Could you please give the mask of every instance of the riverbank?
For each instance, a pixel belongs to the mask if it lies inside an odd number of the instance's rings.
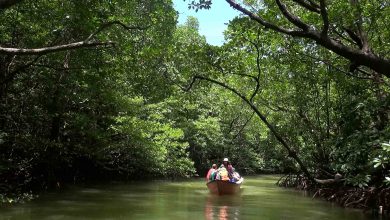
[[[367,212],[371,212],[375,214],[390,216],[390,187],[363,187],[365,188],[347,186],[342,182],[331,184],[326,184],[322,185],[316,184],[309,184],[309,181],[300,175],[284,175],[277,181],[277,185],[282,187],[295,188],[295,189],[309,191],[312,198],[318,198],[330,202],[335,203],[345,208],[352,208],[361,209]]]
[[[337,203],[344,207],[359,208],[359,209],[370,210],[379,214],[388,215],[390,214],[390,188],[379,188],[371,187],[367,188],[345,187],[338,188],[320,188],[315,191],[313,198],[318,197],[323,198],[328,201]]]

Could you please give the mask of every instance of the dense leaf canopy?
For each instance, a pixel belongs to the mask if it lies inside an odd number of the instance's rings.
[[[160,177],[178,178],[204,174],[213,163],[220,163],[222,158],[229,157],[236,169],[243,174],[266,173],[302,173],[309,180],[333,178],[336,173],[342,174],[345,185],[361,187],[372,186],[382,187],[390,184],[390,156],[389,95],[390,5],[385,1],[318,1],[308,0],[226,1],[226,7],[231,6],[244,13],[230,22],[225,33],[226,42],[221,46],[211,46],[199,32],[197,19],[190,16],[185,24],[177,26],[177,15],[171,0],[110,1],[106,0],[70,1],[8,1],[0,1],[0,194],[18,194],[22,192],[58,187],[63,183],[75,183],[92,180],[133,179]],[[212,7],[212,1],[188,1],[190,7],[203,10]]]

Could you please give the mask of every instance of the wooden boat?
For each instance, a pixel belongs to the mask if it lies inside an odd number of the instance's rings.
[[[240,190],[241,185],[244,179],[245,178],[241,178],[239,181],[235,182],[226,181],[220,180],[213,180],[208,182],[207,185],[208,188],[211,193],[220,195],[231,194],[235,194],[239,192]]]

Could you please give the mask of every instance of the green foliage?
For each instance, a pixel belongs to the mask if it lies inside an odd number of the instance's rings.
[[[38,197],[30,193],[22,193],[20,194],[14,195],[10,197],[6,196],[2,194],[0,194],[0,203],[10,204],[19,203],[24,203],[30,201],[35,198]]]
[[[63,182],[75,182],[94,179],[141,179],[147,177],[188,177],[196,173],[203,175],[213,163],[220,163],[222,158],[228,157],[238,172],[252,174],[262,172],[300,172],[296,161],[289,159],[284,147],[269,129],[240,97],[226,89],[204,81],[193,81],[194,75],[206,77],[232,87],[252,104],[269,122],[315,176],[321,178],[338,172],[345,176],[347,184],[360,187],[390,185],[389,172],[390,145],[384,142],[390,139],[389,112],[389,80],[372,72],[351,74],[342,69],[348,62],[308,40],[288,38],[259,26],[248,18],[239,17],[232,20],[225,33],[226,43],[220,47],[208,45],[204,37],[199,34],[199,22],[191,16],[184,25],[176,25],[177,15],[170,0],[134,1],[26,1],[0,12],[0,45],[9,47],[32,48],[70,43],[84,40],[108,22],[120,21],[134,28],[128,30],[114,25],[99,32],[93,40],[115,42],[115,46],[83,49],[46,54],[41,56],[18,56],[0,55],[0,193],[4,202],[25,192],[57,187]],[[365,28],[370,27],[369,42],[375,53],[387,57],[390,47],[384,40],[389,38],[388,24],[390,18],[387,5],[381,2],[361,1],[360,8],[351,6],[348,2],[329,2],[329,18],[335,30],[355,24],[356,13],[362,13]],[[261,9],[257,12],[264,18],[287,28],[292,27],[288,21],[279,15],[274,1],[243,1],[246,5]],[[286,1],[287,6],[303,20],[317,28],[322,28],[321,17]],[[209,9],[212,1],[191,1],[189,7]],[[351,42],[341,39],[342,43],[351,47]]]
[[[390,164],[390,144],[386,143],[382,143],[381,146],[382,147],[381,151],[377,152],[378,156],[374,158],[373,162],[374,164],[374,168],[376,168],[380,167],[384,168],[388,165]]]
[[[373,167],[378,170],[382,170],[383,175],[381,176],[384,184],[387,186],[390,186],[390,176],[389,178],[390,172],[388,168],[390,165],[390,144],[388,143],[382,143],[381,145],[381,149],[376,150],[374,153],[374,158],[372,161]]]
[[[346,183],[361,188],[367,187],[371,179],[371,176],[369,175],[359,174],[356,176],[350,177],[346,179]]]
[[[384,182],[386,185],[386,186],[390,186],[390,177],[386,176]]]
[[[9,57],[1,54],[0,75],[1,85],[0,100],[0,145],[0,192],[9,195],[17,195],[30,189],[37,190],[56,187],[65,182],[75,182],[100,178],[133,178],[140,179],[149,176],[185,177],[194,174],[193,164],[188,157],[188,144],[181,129],[173,126],[173,122],[165,119],[163,111],[164,100],[172,94],[172,86],[167,85],[161,65],[166,55],[165,46],[170,44],[175,27],[177,15],[170,1],[155,0],[134,2],[124,1],[43,1],[39,2],[25,1],[1,12],[1,45],[25,48],[35,48],[50,45],[57,45],[84,40],[107,22],[118,21],[137,29],[127,30],[118,25],[104,29],[95,36],[94,40],[106,41],[110,40],[116,43],[114,48],[93,48],[53,53],[42,56]]]
[[[190,75],[202,75],[230,86],[252,101],[258,110],[266,115],[268,120],[293,148],[313,173],[321,177],[338,172],[348,177],[348,184],[359,186],[377,183],[379,177],[388,171],[388,167],[381,166],[381,170],[374,171],[370,163],[381,140],[386,140],[388,133],[388,91],[384,85],[388,83],[388,79],[372,80],[351,77],[338,66],[346,65],[345,60],[341,60],[327,51],[308,41],[300,39],[287,39],[273,32],[269,32],[246,18],[236,18],[230,24],[226,34],[227,43],[219,48],[206,46],[203,52],[193,53],[184,57],[191,57],[192,66],[183,61],[181,65],[187,67],[178,70],[183,78],[177,77],[178,73],[173,78],[185,85]],[[240,152],[244,152],[245,146],[251,146],[245,155],[257,162],[256,169],[283,171],[296,171],[296,163],[284,159],[285,153],[279,144],[265,127],[256,125],[261,122],[250,119],[238,136],[230,136],[231,129],[223,130],[223,139],[218,138],[228,152],[240,146]],[[224,123],[235,125],[251,113],[240,115],[244,104],[239,102],[235,95],[218,88],[209,88],[210,85],[203,82],[192,86],[198,89],[206,88],[213,92],[235,102],[239,109],[228,109],[225,103],[217,113],[221,129]],[[285,19],[278,19],[274,2],[257,3],[249,1],[245,3],[265,8],[259,12],[265,19],[274,21],[275,24],[287,26],[291,25]],[[300,8],[294,8],[294,12],[309,23],[322,26],[317,17],[306,14]],[[352,5],[332,3],[331,6],[344,11]],[[355,16],[353,10],[341,23],[351,23],[348,19]],[[207,142],[199,137],[200,145],[210,145],[212,141]],[[209,150],[197,148],[209,154]],[[241,137],[238,142],[230,140]],[[255,156],[250,156],[250,152],[255,152]],[[263,134],[256,137],[255,132]],[[209,121],[208,126],[216,123]],[[209,133],[214,134],[212,129]]]
[[[191,175],[194,173],[192,162],[188,159],[188,155],[187,151],[188,145],[183,139],[184,135],[183,131],[178,128],[174,128],[171,122],[167,121],[164,115],[166,105],[164,102],[156,104],[144,105],[142,99],[136,98],[131,100],[136,104],[137,111],[133,115],[119,116],[115,118],[115,123],[111,128],[114,136],[121,137],[117,142],[111,143],[109,147],[103,151],[103,155],[112,155],[108,162],[112,166],[125,170],[131,175],[151,175],[158,176],[160,175],[172,177],[181,177]]]

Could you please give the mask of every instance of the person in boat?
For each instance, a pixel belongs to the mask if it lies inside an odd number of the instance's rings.
[[[235,169],[231,164],[228,159],[229,158],[224,158],[223,162],[221,165],[219,170],[223,171],[222,172],[218,172],[221,174],[219,179],[223,180],[227,180],[231,182],[236,182],[240,180],[241,178],[240,174],[239,173],[235,171]],[[226,176],[224,173],[224,169],[222,168],[226,168],[228,178],[226,178]]]
[[[221,167],[225,167],[226,168],[228,172],[230,177],[232,177],[232,176],[235,171],[234,167],[231,164],[228,159],[229,158],[224,158],[223,162],[220,167],[221,169]]]
[[[235,171],[235,170],[229,162],[227,168],[228,174],[230,179],[233,179],[233,174]]]
[[[211,168],[209,170],[206,176],[206,181],[213,180],[215,179],[217,170],[217,165],[215,164],[213,164]]]
[[[241,177],[239,173],[234,171],[231,175],[230,182],[236,183],[236,182],[240,181]]]
[[[228,158],[224,158],[222,163],[219,168],[223,168],[223,167],[227,169],[229,164],[231,163],[229,162]]]
[[[218,170],[217,179],[221,180],[228,181],[230,180],[229,173],[229,169],[233,170],[234,169],[230,164],[229,162],[228,158],[224,158],[224,159],[221,165]],[[229,164],[230,166],[229,168]]]

